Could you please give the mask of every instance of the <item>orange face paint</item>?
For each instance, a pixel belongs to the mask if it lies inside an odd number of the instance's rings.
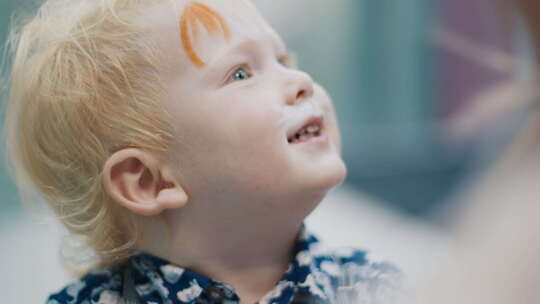
[[[199,34],[198,24],[201,23],[210,35],[214,35],[221,30],[226,41],[230,40],[230,30],[223,17],[213,9],[199,2],[191,2],[185,6],[184,12],[180,20],[180,37],[185,51],[188,57],[197,67],[201,68],[205,66],[204,61],[199,57],[194,48],[192,39],[196,38]]]

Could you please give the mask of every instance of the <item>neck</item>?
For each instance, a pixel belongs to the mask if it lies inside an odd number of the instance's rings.
[[[290,216],[275,216],[230,218],[224,221],[223,216],[213,219],[209,216],[198,218],[192,214],[186,216],[180,212],[163,215],[171,237],[170,241],[171,247],[159,246],[144,246],[150,248],[148,252],[166,259],[172,263],[206,276],[217,281],[227,283],[233,287],[244,303],[248,299],[253,303],[275,287],[275,285],[282,277],[293,257],[294,248],[304,216],[291,220]],[[152,233],[152,235],[164,235],[160,234]]]

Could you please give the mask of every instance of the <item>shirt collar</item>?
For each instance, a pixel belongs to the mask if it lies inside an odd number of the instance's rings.
[[[134,256],[130,259],[133,270],[133,277],[136,290],[141,299],[149,303],[181,304],[188,303],[239,303],[239,298],[231,286],[217,281],[187,269],[182,268],[165,260],[147,253],[141,253]],[[333,283],[331,276],[327,276],[328,272],[321,269],[321,260],[315,258],[319,250],[319,240],[307,230],[303,224],[296,241],[293,260],[289,264],[288,268],[274,288],[261,299],[258,303],[282,303],[301,302],[301,298],[311,297],[310,303],[317,302],[324,302],[331,297]]]

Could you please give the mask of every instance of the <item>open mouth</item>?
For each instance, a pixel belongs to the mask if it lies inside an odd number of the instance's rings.
[[[295,133],[287,138],[289,144],[295,144],[309,141],[310,140],[321,136],[323,129],[323,123],[322,118],[318,117],[311,119]]]

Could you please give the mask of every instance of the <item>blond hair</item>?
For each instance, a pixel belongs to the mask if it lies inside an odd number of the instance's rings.
[[[86,245],[95,251],[101,264],[110,264],[128,257],[141,234],[135,216],[112,201],[102,186],[103,164],[113,152],[126,147],[135,147],[159,153],[166,151],[172,140],[172,127],[161,104],[164,91],[157,72],[157,52],[149,41],[140,38],[146,30],[135,22],[140,8],[148,4],[149,0],[47,0],[30,20],[14,26],[8,44],[12,58],[8,104],[6,111],[6,140],[9,163],[23,201],[30,199],[29,189],[33,189],[48,204],[71,233],[85,237]]]

